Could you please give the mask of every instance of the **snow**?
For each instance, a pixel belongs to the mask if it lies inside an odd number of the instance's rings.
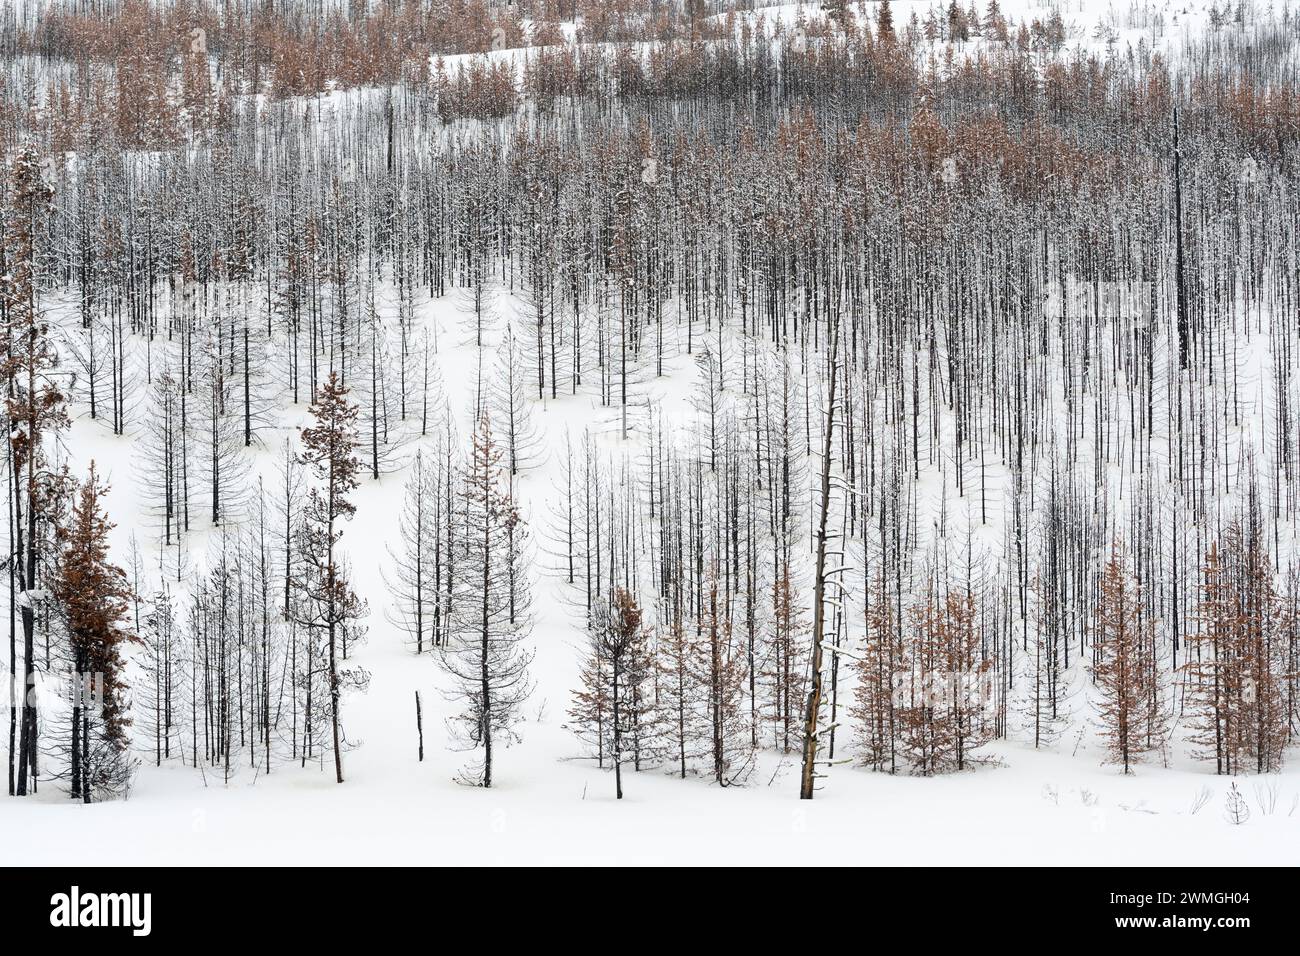
[[[993,748],[1010,765],[933,778],[879,775],[837,766],[814,801],[798,801],[796,767],[765,762],[749,787],[723,789],[654,772],[625,776],[626,799],[614,801],[611,776],[565,758],[574,745],[553,718],[526,726],[526,742],[501,754],[500,783],[487,792],[451,783],[454,755],[440,754],[426,724],[426,762],[416,763],[409,682],[393,675],[409,669],[400,653],[365,655],[377,674],[366,703],[352,702],[349,721],[363,723],[365,746],[347,757],[348,782],[337,786],[328,772],[277,769],[270,777],[204,787],[195,770],[177,767],[144,771],[130,801],[91,806],[10,800],[0,818],[0,836],[8,859],[41,864],[332,864],[798,864],[814,859],[830,864],[1137,865],[1294,864],[1297,822],[1284,795],[1274,816],[1261,815],[1248,782],[1242,785],[1254,813],[1246,825],[1232,826],[1222,816],[1228,779],[1145,768],[1128,779],[1089,760],[1013,747]],[[95,813],[100,837],[89,843],[68,838],[71,814]],[[1190,810],[1201,785],[1214,793],[1198,814]]]
[[[987,762],[968,771],[932,778],[879,775],[850,765],[831,766],[815,801],[797,800],[797,756],[765,753],[747,786],[725,789],[657,769],[624,775],[625,800],[614,800],[612,775],[584,759],[565,722],[583,636],[561,582],[544,574],[535,582],[534,691],[520,743],[499,753],[492,790],[471,789],[453,782],[467,756],[445,748],[443,679],[432,655],[415,656],[392,624],[384,572],[396,530],[405,473],[365,481],[355,496],[357,516],[342,529],[357,592],[370,603],[369,634],[353,660],[371,672],[369,691],[346,699],[343,725],[355,748],[344,756],[346,783],[336,785],[328,761],[302,768],[280,759],[269,774],[245,765],[226,786],[209,771],[178,765],[142,766],[128,800],[83,806],[45,780],[37,798],[0,801],[0,843],[5,861],[27,864],[461,864],[472,863],[767,864],[820,862],[842,864],[1293,864],[1300,834],[1300,769],[1241,783],[1253,813],[1246,825],[1230,825],[1222,811],[1229,780],[1178,752],[1169,768],[1151,762],[1129,777],[1106,765],[1090,735],[1069,733],[1051,751],[1003,740],[986,748]],[[123,564],[134,531],[147,554],[153,533],[139,510],[132,438],[111,435],[80,408],[67,442],[75,475],[94,459],[111,486],[115,557]],[[1073,43],[1097,48],[1096,25],[1115,24],[1120,48],[1140,41],[1170,43],[1203,27],[1209,5],[1165,3],[1121,8],[1077,0],[1061,5]],[[443,377],[466,436],[475,357],[473,346],[461,344],[455,295],[426,306],[426,319],[437,332]],[[611,413],[584,395],[548,401],[535,417],[552,451],[587,426],[606,429],[605,446],[619,448]],[[546,538],[546,503],[558,474],[559,455],[521,479],[520,489],[534,536]],[[652,392],[668,416],[684,415],[695,366],[680,353]],[[283,410],[257,461],[264,474],[273,475],[275,448],[304,421],[303,407]],[[747,14],[770,23],[820,15],[815,4],[784,4]],[[1007,0],[1002,11],[1012,21],[1048,15],[1049,7],[1026,0]],[[415,692],[423,700],[425,760],[416,761]],[[895,24],[904,25],[914,8],[922,18],[928,3],[894,3]],[[949,490],[932,482],[919,490],[936,504]],[[95,841],[82,840],[86,814],[95,816]],[[1279,791],[1275,813],[1266,810],[1268,785]],[[1201,788],[1210,789],[1208,803],[1193,812]],[[1261,335],[1254,346],[1260,366],[1267,346]],[[318,99],[336,104],[351,93],[335,92]],[[1150,11],[1163,15],[1167,29],[1158,32]]]
[[[582,636],[560,582],[544,576],[536,585],[534,692],[519,744],[499,752],[493,789],[466,788],[452,780],[467,755],[446,749],[443,721],[451,712],[438,692],[441,675],[431,655],[416,656],[390,623],[383,573],[387,544],[394,540],[404,474],[364,482],[355,497],[358,516],[343,528],[357,591],[370,602],[369,637],[353,658],[372,673],[369,692],[347,698],[343,713],[347,738],[358,746],[344,756],[345,784],[334,784],[330,755],[305,769],[280,759],[268,776],[244,764],[227,786],[211,771],[176,765],[142,766],[128,800],[83,806],[46,781],[38,797],[0,802],[0,841],[6,859],[36,864],[465,864],[469,863],[662,864],[796,864],[810,860],[846,864],[1120,864],[1293,863],[1299,828],[1300,771],[1280,775],[1276,813],[1262,813],[1251,788],[1268,778],[1248,778],[1241,784],[1254,811],[1247,825],[1231,826],[1222,814],[1229,779],[1181,757],[1173,770],[1145,764],[1130,778],[1102,765],[1100,753],[1070,732],[1052,753],[1009,741],[988,747],[989,763],[966,772],[931,778],[883,775],[846,765],[833,766],[813,802],[798,801],[797,755],[764,754],[746,786],[722,789],[699,777],[682,780],[660,769],[624,774],[625,800],[614,800],[612,775],[585,759],[564,724]],[[68,445],[81,467],[93,458],[114,488],[107,501],[116,522],[114,553],[123,561],[131,532],[146,535],[132,491],[132,441],[111,435],[83,415],[75,422]],[[585,395],[549,403],[536,417],[551,450],[562,446],[564,429],[609,420]],[[520,482],[534,534],[545,535],[544,505],[558,462],[557,455]],[[439,357],[450,396],[467,396],[476,362],[472,345],[445,346]],[[454,295],[426,308],[443,344],[460,339]],[[679,356],[660,396],[679,410],[695,366]],[[425,761],[418,762],[413,695],[419,690],[424,708]],[[71,817],[95,815],[97,840],[81,841]],[[302,410],[285,410],[279,423],[287,434],[303,419]],[[1213,794],[1200,812],[1190,810],[1202,786]],[[270,470],[277,439],[268,439],[261,464]],[[468,434],[468,402],[454,402]]]
[[[1031,24],[1035,19],[1045,22],[1058,11],[1067,27],[1067,48],[1104,54],[1107,43],[1096,35],[1099,26],[1114,30],[1115,47],[1119,52],[1143,42],[1150,48],[1172,55],[1189,39],[1202,37],[1209,25],[1212,2],[1201,0],[1134,0],[1126,3],[1103,0],[1004,0],[997,5],[1014,31],[1019,23]],[[737,23],[764,24],[770,34],[779,25],[787,33],[801,24],[821,23],[828,17],[821,2],[778,3],[738,14]],[[892,0],[891,9],[896,30],[904,30],[914,14],[922,25],[931,12],[945,23],[950,0]],[[881,0],[848,3],[854,15],[866,14],[874,27]],[[977,38],[959,46],[966,55],[978,51],[986,42]],[[976,0],[974,6],[982,18],[985,14],[988,0]],[[971,6],[969,0],[958,0],[964,11]]]

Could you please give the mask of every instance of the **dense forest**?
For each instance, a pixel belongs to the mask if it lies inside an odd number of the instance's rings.
[[[0,102],[0,326],[4,331],[8,789],[18,797],[52,786],[85,803],[122,795],[149,766],[191,767],[209,786],[243,775],[321,772],[346,781],[349,707],[385,690],[365,662],[372,645],[401,643],[430,688],[393,736],[464,753],[459,781],[488,788],[509,772],[549,657],[571,661],[572,686],[550,689],[576,756],[608,770],[618,797],[646,772],[741,786],[767,755],[797,767],[785,789],[809,798],[847,773],[939,775],[985,766],[997,741],[1060,751],[1128,773],[1141,764],[1229,775],[1279,771],[1300,732],[1300,275],[1297,271],[1300,19],[1229,2],[1177,43],[1138,42],[1173,25],[1111,21],[1080,31],[1067,9],[1034,16],[987,5],[594,0],[390,0],[333,4],[312,0],[53,0],[5,7]],[[356,504],[375,482],[394,500],[391,522]],[[111,490],[86,446],[115,454]],[[383,589],[359,589],[362,565],[382,567]]]

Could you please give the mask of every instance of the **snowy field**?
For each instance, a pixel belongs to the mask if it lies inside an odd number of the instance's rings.
[[[368,603],[366,639],[348,657],[371,674],[368,689],[345,698],[345,783],[336,784],[328,747],[304,766],[278,753],[268,774],[255,748],[240,752],[226,781],[212,763],[154,765],[145,738],[137,748],[142,763],[126,798],[85,805],[70,800],[61,784],[42,778],[38,796],[0,800],[0,856],[10,865],[686,864],[1001,865],[1293,865],[1300,847],[1300,758],[1292,745],[1281,773],[1216,777],[1212,761],[1192,759],[1181,724],[1165,755],[1150,754],[1129,776],[1107,763],[1085,692],[1072,701],[1072,721],[1050,746],[1036,750],[1018,729],[982,748],[975,767],[933,776],[874,773],[853,763],[832,767],[813,801],[799,801],[799,754],[763,750],[743,787],[715,787],[704,773],[679,780],[670,766],[623,772],[624,800],[615,800],[613,774],[597,767],[567,724],[588,636],[573,591],[542,558],[532,564],[531,695],[523,710],[519,741],[497,752],[491,790],[456,783],[468,755],[448,747],[449,678],[432,653],[417,655],[395,621],[392,562],[414,443],[401,451],[408,463],[374,481],[362,471],[354,518],[340,525],[355,592]],[[562,547],[555,521],[565,443],[592,429],[599,449],[615,457],[647,452],[643,430],[621,442],[615,409],[601,406],[590,388],[536,404],[542,462],[520,475],[516,489],[535,555],[555,555]],[[1072,0],[1051,7],[1028,0],[1007,0],[1001,12],[1017,21],[1062,12],[1071,47],[1101,54],[1142,44],[1172,54],[1207,28],[1209,3],[1117,4]],[[139,434],[114,435],[79,402],[62,446],[72,475],[82,475],[93,460],[107,484],[113,555],[122,564],[135,541],[148,563],[158,561],[157,519],[143,504]],[[499,291],[492,340],[481,356],[467,334],[466,293],[456,289],[441,299],[417,296],[415,327],[428,334],[459,437],[470,436],[479,366],[500,355],[499,329],[508,315],[528,322],[529,300]],[[637,402],[684,430],[698,419],[692,402],[701,373],[679,323],[668,332],[666,374],[639,387]],[[306,402],[292,408],[279,394],[261,423],[248,481],[275,482],[278,449],[308,423]],[[939,468],[922,474],[916,485],[931,511],[970,518],[974,500],[948,500],[950,475]],[[1261,334],[1235,352],[1249,390],[1272,384],[1267,337]],[[822,15],[818,4],[782,4],[739,17],[787,29]],[[193,566],[176,588],[182,601],[201,573],[218,531],[192,532],[185,543]],[[77,335],[76,307],[62,294],[45,305],[64,335]],[[357,99],[379,96],[371,90],[318,97],[318,118]],[[892,7],[900,31],[913,13],[947,5],[899,0]],[[1248,804],[1250,819],[1233,821],[1225,809],[1234,780]],[[377,307],[390,322],[398,311],[392,283],[382,279]],[[1011,485],[1008,470],[994,466],[989,480],[998,508]],[[1266,446],[1248,419],[1222,441]],[[838,741],[838,757],[854,754],[853,731],[846,720]],[[416,693],[423,705],[423,760],[417,759]],[[503,49],[487,56],[523,65],[529,54]],[[980,540],[993,556],[1002,541],[990,530]],[[466,55],[444,60],[448,68],[470,61]],[[1243,398],[1249,420],[1256,394]],[[982,40],[961,51],[974,56]]]
[[[614,800],[612,773],[595,769],[565,725],[583,632],[562,584],[543,578],[536,590],[534,692],[521,730],[523,741],[501,752],[491,791],[464,787],[453,780],[467,755],[446,749],[442,721],[451,709],[437,694],[441,676],[433,658],[413,656],[404,636],[389,625],[384,547],[396,526],[405,472],[361,484],[357,516],[344,531],[358,592],[370,600],[369,637],[354,659],[372,673],[369,692],[348,697],[344,718],[349,739],[360,746],[345,756],[346,784],[334,784],[328,751],[306,769],[280,761],[269,776],[245,765],[224,785],[218,768],[143,765],[127,800],[88,806],[69,803],[61,787],[46,787],[38,798],[3,803],[0,840],[8,859],[43,864],[585,864],[801,864],[813,859],[842,865],[1128,865],[1293,864],[1300,841],[1300,770],[1239,780],[1253,812],[1247,825],[1232,825],[1223,814],[1229,780],[1176,752],[1171,770],[1147,763],[1128,776],[1103,763],[1089,726],[1073,728],[1051,753],[1003,740],[986,748],[987,766],[936,777],[891,776],[838,765],[812,803],[798,801],[798,755],[765,754],[746,786],[724,789],[657,769],[625,774],[625,799]],[[97,461],[114,487],[108,506],[118,518],[114,547],[124,554],[132,528],[130,444],[81,417],[68,444],[80,462]],[[581,395],[550,404],[539,418],[549,448],[559,448],[564,430],[608,422],[609,414]],[[467,345],[442,349],[439,359],[453,407],[467,408],[476,350]],[[521,479],[530,516],[541,514],[557,471],[555,459]],[[427,308],[443,342],[461,337],[461,318],[450,303]],[[671,379],[658,385],[660,400],[682,402],[696,371],[681,361]],[[425,760],[418,762],[413,695],[419,690],[424,704]],[[103,836],[89,844],[73,835],[89,815]],[[292,429],[303,416],[285,414],[284,428]]]
[[[349,782],[336,786],[326,771],[286,769],[256,782],[241,780],[226,788],[195,781],[189,768],[145,769],[130,800],[89,809],[41,800],[5,811],[2,833],[8,859],[48,865],[448,865],[485,864],[800,865],[815,861],[839,865],[1293,866],[1298,822],[1282,802],[1271,818],[1258,813],[1244,826],[1231,826],[1223,817],[1224,781],[1198,773],[1144,769],[1128,779],[1078,759],[1013,747],[990,748],[1013,766],[931,779],[842,770],[812,802],[797,800],[797,767],[780,769],[766,761],[753,785],[731,791],[645,772],[625,780],[626,798],[614,801],[610,776],[567,761],[572,739],[554,723],[528,724],[526,741],[503,754],[500,784],[485,792],[453,784],[454,758],[435,751],[418,765],[410,747],[400,753],[372,742],[348,758]],[[386,716],[404,729],[412,723],[408,682],[376,673],[371,701],[354,704],[355,724],[392,734]],[[91,843],[64,838],[67,826],[92,813],[104,834]],[[1215,794],[1203,810],[1191,813],[1197,791],[1207,784]],[[1282,776],[1283,793],[1296,791],[1295,774]]]

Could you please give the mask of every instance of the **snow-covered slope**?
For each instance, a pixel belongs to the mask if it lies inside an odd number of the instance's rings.
[[[812,860],[849,864],[1121,864],[1292,863],[1300,819],[1300,769],[1241,782],[1254,814],[1248,826],[1234,826],[1223,817],[1229,782],[1179,750],[1126,776],[1104,764],[1094,729],[1082,711],[1072,729],[1051,748],[1036,750],[1018,738],[994,743],[976,768],[938,777],[888,776],[845,765],[834,768],[813,802],[799,801],[796,756],[765,752],[745,787],[722,788],[658,768],[625,775],[626,800],[615,801],[613,778],[585,756],[565,722],[586,636],[567,586],[538,560],[534,582],[533,691],[518,743],[499,753],[492,789],[467,788],[454,781],[467,756],[447,748],[446,676],[432,654],[416,655],[391,620],[391,560],[407,471],[364,482],[354,496],[358,514],[343,526],[342,547],[350,560],[355,590],[369,603],[368,638],[352,655],[371,675],[368,692],[346,698],[346,783],[337,785],[328,762],[299,766],[280,755],[269,773],[246,757],[228,782],[202,768],[144,761],[128,799],[87,806],[70,801],[58,786],[44,781],[38,797],[0,802],[0,845],[6,860],[42,864],[659,863],[799,864]],[[1072,45],[1097,50],[1141,42],[1167,50],[1207,28],[1208,3],[1120,6],[1075,0],[1052,6],[1009,0],[1002,12],[1016,21],[1062,12]],[[559,448],[590,427],[606,450],[638,449],[644,435],[620,443],[610,414],[588,391],[547,401],[535,414],[549,458],[519,478],[519,494],[540,555],[559,546],[548,514],[561,476]],[[134,535],[147,559],[156,548],[156,525],[141,509],[139,448],[134,435],[114,436],[80,404],[65,446],[74,475],[94,460],[111,486],[114,555],[122,562]],[[464,334],[463,302],[455,295],[419,301],[419,323],[439,343],[437,361],[461,435],[468,435],[479,356]],[[667,374],[646,387],[669,421],[686,424],[697,368],[680,341],[672,344]],[[254,471],[273,481],[276,446],[305,423],[305,408],[280,404],[255,456]],[[815,4],[785,4],[744,15],[787,24],[822,15]],[[893,16],[901,26],[912,13],[947,5],[897,0]],[[1262,335],[1245,361],[1261,381],[1268,357]],[[919,492],[936,512],[949,486],[930,480]],[[415,693],[424,704],[424,761],[417,760]],[[213,531],[190,540],[197,575]],[[76,316],[67,300],[50,304],[59,322],[71,328]],[[500,311],[526,313],[527,303],[502,292]],[[333,93],[318,100],[324,114],[348,97],[367,93]],[[392,314],[391,289],[380,287],[381,308]],[[92,814],[96,840],[82,839]]]
[[[1249,826],[1231,826],[1222,815],[1228,781],[1181,757],[1176,770],[1144,765],[1128,778],[1106,766],[1087,734],[1071,734],[1053,753],[1006,741],[990,748],[993,761],[972,771],[933,778],[873,774],[850,766],[836,767],[814,802],[799,802],[796,757],[767,753],[746,787],[725,789],[657,770],[625,775],[626,799],[615,801],[612,776],[585,759],[565,723],[583,635],[559,581],[538,580],[533,694],[520,743],[498,754],[496,785],[486,792],[453,782],[466,755],[447,749],[442,721],[451,711],[437,692],[444,679],[431,655],[417,657],[387,620],[386,546],[394,539],[403,474],[363,483],[343,540],[354,569],[356,590],[370,602],[369,638],[354,656],[372,675],[368,693],[348,697],[344,712],[348,738],[359,746],[345,756],[346,783],[337,786],[328,763],[301,767],[281,760],[269,775],[244,765],[227,785],[210,769],[145,763],[127,800],[82,807],[48,784],[36,799],[6,801],[0,814],[0,843],[8,860],[50,864],[451,863],[801,863],[813,858],[834,863],[1119,864],[1292,863],[1300,772],[1243,784],[1253,805],[1275,789],[1276,813],[1257,812]],[[132,531],[146,532],[134,504],[131,440],[109,435],[81,411],[68,445],[79,466],[95,458],[115,488],[107,503],[119,524],[114,535],[117,554],[124,554]],[[609,421],[587,395],[553,402],[538,417],[550,449],[558,449],[565,430]],[[454,406],[466,420],[476,349],[463,345],[442,348],[439,359]],[[555,458],[521,480],[521,491],[537,533],[545,535],[544,509],[557,472]],[[461,319],[450,301],[429,304],[426,317],[444,342],[456,342]],[[666,401],[682,398],[695,370],[682,360],[661,388]],[[418,689],[424,700],[425,761],[418,762],[414,696]],[[97,839],[87,842],[79,837],[85,816],[94,815]],[[279,421],[287,433],[304,418],[286,410]],[[1201,809],[1195,809],[1203,787],[1210,792]],[[270,475],[273,459],[267,451],[261,460]]]

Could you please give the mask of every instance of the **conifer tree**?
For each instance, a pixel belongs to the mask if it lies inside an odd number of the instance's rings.
[[[1286,628],[1286,610],[1276,591],[1271,562],[1265,550],[1253,496],[1246,515],[1231,522],[1219,542],[1213,542],[1202,565],[1203,585],[1199,608],[1200,628],[1194,639],[1194,655],[1189,666],[1195,732],[1192,738],[1199,754],[1215,757],[1217,773],[1269,772],[1280,768],[1288,739],[1287,709],[1284,689],[1292,678],[1283,634]]]
[[[20,608],[23,642],[23,701],[17,748],[13,739],[17,714],[14,657],[11,651],[10,792],[25,796],[37,769],[39,724],[34,690],[36,661],[36,599],[40,592],[39,575],[51,556],[44,553],[41,544],[47,537],[42,527],[51,505],[63,495],[64,479],[48,470],[45,440],[47,433],[68,426],[64,387],[56,380],[60,361],[38,299],[45,269],[40,238],[54,193],[45,181],[38,156],[29,149],[19,153],[13,168],[11,199],[4,236],[3,311],[7,349],[0,370],[5,386],[11,473],[15,488],[12,500],[11,565]],[[12,764],[15,750],[19,756],[16,776]]]
[[[343,783],[342,759],[341,702],[345,689],[365,687],[369,676],[359,668],[342,668],[340,661],[344,658],[349,634],[355,643],[360,634],[357,622],[366,614],[366,604],[352,591],[347,572],[335,548],[343,533],[337,524],[354,516],[355,507],[347,496],[358,487],[360,464],[356,454],[358,408],[349,401],[347,388],[340,382],[337,371],[331,373],[310,409],[314,424],[301,430],[303,450],[300,458],[320,484],[310,489],[299,533],[304,566],[300,578],[299,620],[317,637],[324,630],[325,660],[337,783]]]
[[[1151,718],[1152,700],[1159,702],[1156,663],[1153,659],[1151,634],[1145,625],[1140,596],[1128,573],[1124,555],[1119,543],[1115,542],[1102,574],[1095,635],[1097,662],[1094,667],[1094,677],[1100,693],[1098,713],[1108,760],[1121,764],[1126,775],[1141,755],[1160,743],[1160,722]]]
[[[650,726],[647,712],[651,699],[646,687],[653,675],[641,610],[631,593],[619,587],[614,593],[611,605],[603,609],[591,634],[589,650],[582,668],[583,687],[574,694],[574,705],[570,714],[580,734],[596,746],[598,766],[604,766],[606,753],[614,766],[616,799],[623,798],[622,766],[630,751],[635,764],[639,766],[643,748],[650,743],[644,738]]]
[[[487,404],[506,451],[507,466],[512,477],[537,464],[541,456],[541,444],[525,379],[524,360],[514,333],[514,326],[509,325],[499,349],[495,378],[491,384]]]
[[[993,737],[994,723],[987,712],[992,662],[981,655],[973,596],[953,590],[941,598],[933,582],[911,608],[912,629],[905,641],[905,669],[895,689],[894,715],[899,731],[900,745],[913,770],[923,775],[966,769],[977,749]]]
[[[880,41],[893,43],[895,37],[890,0],[882,0],[877,15],[877,34]]]
[[[394,623],[413,640],[417,655],[426,648],[442,645],[444,631],[442,590],[445,571],[444,539],[446,519],[439,458],[418,451],[414,459],[399,520],[400,549],[393,555],[394,570],[389,580],[394,602]]]
[[[862,652],[855,664],[857,679],[850,713],[857,723],[858,756],[861,762],[877,771],[897,772],[898,742],[899,732],[895,690],[900,687],[904,657],[904,645],[894,606],[883,574],[877,574],[869,595],[866,613],[866,632]]]
[[[90,804],[93,796],[121,793],[128,785],[134,764],[129,755],[130,702],[126,674],[125,646],[141,641],[127,626],[132,594],[125,572],[109,560],[108,534],[113,527],[100,502],[107,489],[98,482],[93,461],[87,478],[78,491],[67,526],[60,529],[61,561],[53,593],[65,622],[73,678],[69,749],[71,796]]]
[[[149,735],[154,753],[154,763],[158,766],[172,755],[173,738],[180,728],[179,713],[181,679],[185,664],[181,652],[174,599],[165,582],[154,595],[143,620],[143,632],[140,636],[146,652],[140,666],[145,678],[139,707],[150,720]]]
[[[738,646],[731,638],[731,620],[721,605],[716,570],[707,583],[706,602],[692,661],[692,675],[698,686],[698,693],[703,705],[703,723],[707,734],[704,746],[711,776],[720,787],[742,783],[753,768],[755,755],[749,727],[742,706],[746,679],[745,661]]]
[[[771,727],[773,745],[783,752],[790,752],[799,728],[809,648],[806,616],[796,602],[795,592],[792,585],[789,565],[782,565],[780,577],[773,583],[773,621],[762,676],[766,695],[765,716]]]
[[[460,780],[470,785],[492,787],[495,744],[514,741],[523,705],[533,689],[527,671],[534,655],[523,645],[531,629],[529,614],[529,584],[521,548],[526,534],[518,508],[511,494],[501,446],[496,442],[488,414],[483,414],[473,433],[469,460],[462,472],[455,517],[456,537],[453,543],[456,565],[451,639],[443,660],[454,682],[447,697],[464,707],[451,724],[456,739],[465,749],[482,750],[482,758],[461,772]]]
[[[692,640],[678,612],[674,611],[670,617],[670,624],[656,646],[657,689],[659,709],[663,724],[663,741],[666,752],[680,777],[685,779],[690,764],[697,758],[701,730],[701,715],[699,690],[691,667],[696,654],[696,642]]]

